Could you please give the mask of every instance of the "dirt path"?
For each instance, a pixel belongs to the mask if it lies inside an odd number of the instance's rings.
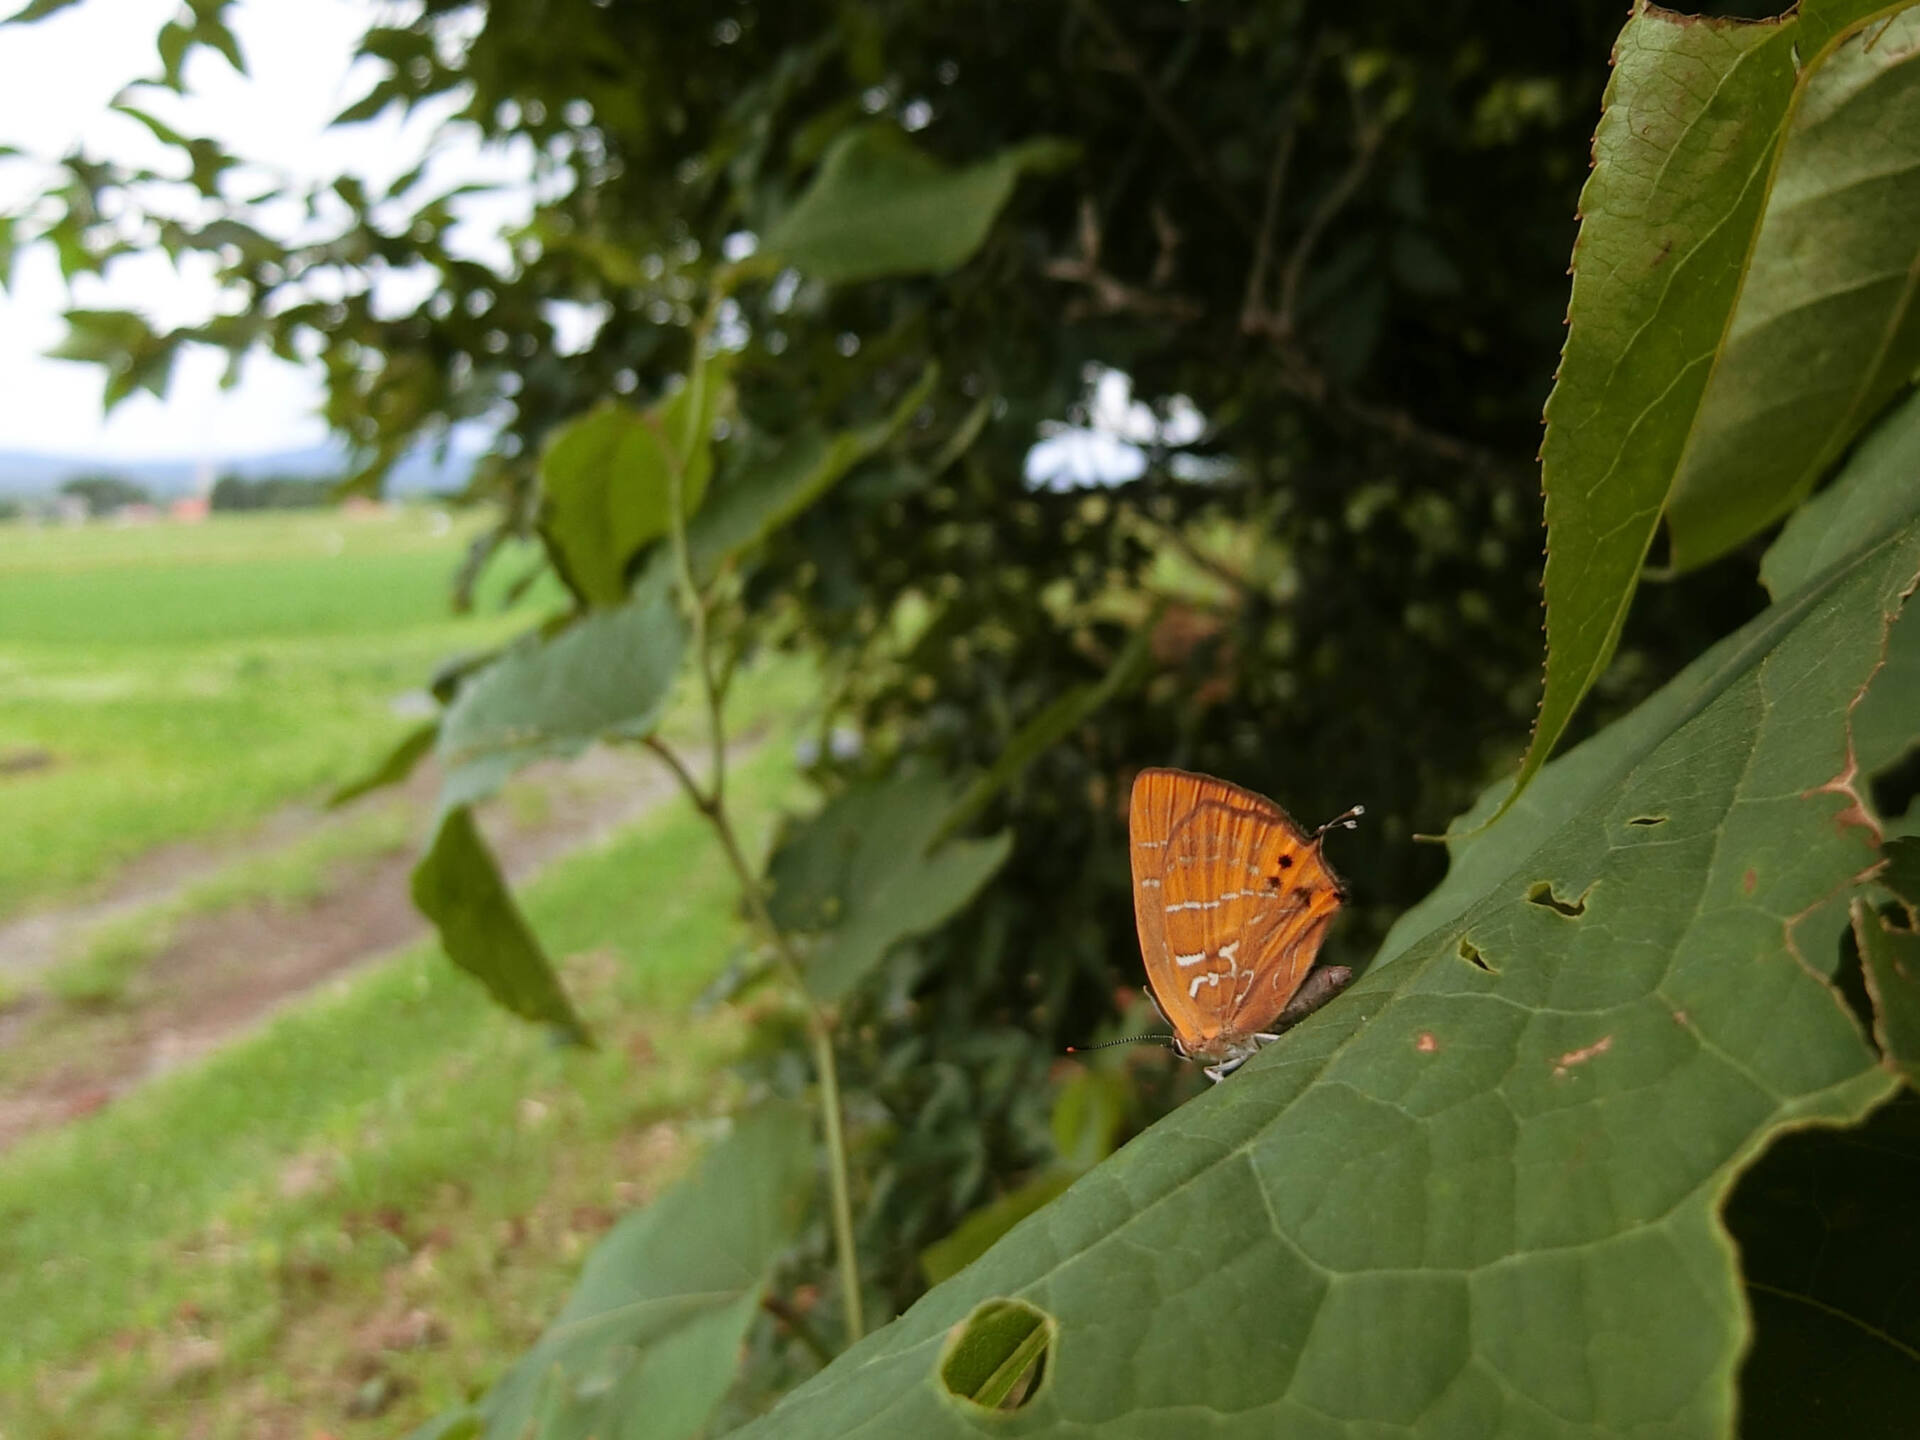
[[[31,989],[32,978],[70,951],[77,938],[103,923],[137,917],[242,859],[252,860],[353,818],[296,806],[274,816],[237,842],[167,846],[130,865],[102,898],[0,923],[0,975],[23,992],[23,998],[0,1013],[0,1151],[27,1134],[92,1113],[150,1077],[204,1054],[324,981],[422,938],[428,931],[409,900],[409,876],[417,857],[417,844],[338,864],[323,893],[306,904],[251,900],[180,919],[121,1003],[98,1009],[69,1006]],[[510,879],[522,883],[554,859],[601,841],[677,793],[670,777],[649,756],[597,748],[572,763],[527,770],[511,796],[482,807],[482,823]],[[437,776],[418,772],[404,789],[360,802],[392,804],[397,792],[411,810],[416,836],[430,819]]]

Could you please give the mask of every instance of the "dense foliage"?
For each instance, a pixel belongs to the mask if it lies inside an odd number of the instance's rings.
[[[458,197],[342,180],[310,200],[320,235],[276,240],[224,197],[228,157],[182,137],[191,203],[84,157],[13,234],[49,239],[76,273],[131,245],[213,251],[237,299],[221,319],[162,336],[125,314],[76,313],[68,352],[109,363],[114,394],[160,384],[180,343],[318,351],[331,378],[330,418],[381,467],[467,417],[499,419],[500,443],[475,484],[508,533],[538,530],[577,602],[574,620],[442,682],[445,721],[408,739],[388,775],[437,746],[447,769],[447,818],[415,885],[454,954],[520,1014],[576,1029],[464,808],[519,764],[611,736],[646,740],[683,661],[714,695],[739,656],[773,642],[813,653],[830,688],[819,719],[827,811],[788,832],[772,863],[761,940],[806,1004],[774,1013],[758,1074],[790,1089],[800,1040],[843,1066],[869,1300],[897,1309],[1170,1102],[1163,1070],[1044,1083],[1062,1045],[1099,1031],[1136,975],[1121,815],[1130,771],[1159,762],[1230,775],[1312,820],[1364,799],[1370,823],[1337,857],[1358,893],[1334,948],[1359,963],[1445,867],[1415,833],[1441,830],[1520,755],[1539,694],[1539,419],[1569,310],[1564,274],[1617,7],[1111,3],[725,7],[428,4],[365,38],[384,75],[343,120],[454,95],[465,125],[534,144],[545,197],[501,268],[458,251]],[[1658,850],[1567,838],[1655,768],[1703,764],[1673,713],[1689,695],[1724,745],[1796,744],[1782,794],[1829,780],[1849,701],[1873,677],[1910,571],[1899,465],[1861,471],[1856,508],[1799,533],[1884,546],[1873,563],[1782,581],[1740,648],[1697,655],[1759,611],[1758,536],[1803,498],[1912,372],[1904,291],[1836,317],[1786,275],[1794,238],[1761,228],[1770,195],[1816,191],[1833,158],[1787,142],[1826,115],[1815,79],[1898,110],[1904,51],[1868,48],[1862,7],[1830,4],[1786,25],[1685,24],[1643,9],[1628,30],[1588,189],[1566,358],[1547,441],[1549,707],[1534,754],[1619,715],[1480,845],[1461,842],[1444,896],[1538,966],[1501,981],[1467,932],[1395,930],[1381,983],[1342,1004],[1300,1054],[1327,1057],[1363,1019],[1398,1037],[1410,994],[1459,991],[1461,1017],[1543,1005],[1578,949],[1565,923],[1644,882]],[[1870,1056],[1797,1010],[1828,1073],[1786,1079],[1659,1174],[1699,1200],[1685,1244],[1711,1247],[1713,1198],[1770,1127],[1857,1116],[1885,1094]],[[1083,1252],[1105,1277],[1121,1263],[1040,1225],[870,1353],[909,1356],[850,1390],[836,1368],[810,1393],[822,1434],[918,1385],[920,1344],[995,1290],[1076,1310],[1044,1274]],[[1273,1064],[1206,1102],[1206,1145],[1271,1149],[1270,1113],[1336,1176],[1326,1096],[1300,1065]],[[1740,490],[1752,457],[1786,453],[1741,402],[1807,417],[1799,343],[1853,356],[1841,404],[1804,421],[1819,442]],[[1124,1157],[1137,1184],[1190,1191],[1197,1228],[1233,1208],[1235,1176],[1192,1159],[1164,1125]],[[1872,854],[1781,837],[1830,828],[1816,807],[1753,823],[1799,859],[1762,902],[1842,885]],[[1132,444],[1099,471],[1048,470],[1036,437],[1092,422]],[[1688,1383],[1717,1387],[1687,1423],[1714,1424],[1739,1337],[1718,1299]],[[1834,656],[1834,686],[1771,718],[1774,654]],[[1336,1413],[1403,1423],[1448,1394],[1437,1369],[1395,1388],[1345,1385],[1385,1407]],[[1675,867],[1650,956],[1694,954],[1682,901],[1717,876]],[[1133,1223],[1134,1211],[1090,1179],[1058,1211],[1075,1236]],[[1901,243],[1902,190],[1846,253],[1878,282]],[[825,1222],[784,1253],[765,1215],[738,1219],[798,1279],[825,1273]],[[162,41],[171,86],[186,47],[227,48],[213,0]],[[1331,1269],[1365,1270],[1400,1240],[1391,1203]],[[373,277],[424,266],[436,282],[418,309],[392,314]],[[1685,579],[1633,591],[1663,514]],[[1692,797],[1689,824],[1764,798],[1736,775]],[[1415,1124],[1379,1146],[1482,1146],[1517,1164],[1498,1130],[1440,1139]],[[1026,1355],[1048,1326],[1004,1306],[980,1324]],[[1389,1094],[1386,1040],[1355,1048],[1355,1092]],[[752,1310],[733,1291],[703,1323],[736,1346]],[[1571,1074],[1593,1036],[1525,1039]],[[1701,985],[1702,1023],[1748,1023],[1717,982]],[[1333,1178],[1307,1199],[1352,1216],[1370,1200]],[[926,1252],[997,1196],[975,1246]],[[1259,1343],[1294,1346],[1320,1312],[1309,1305]],[[714,1164],[795,1173],[741,1142]],[[524,1414],[515,1380],[489,1401],[488,1425]],[[722,788],[681,776],[724,831]],[[1491,1095],[1503,1076],[1484,1066],[1449,1083]],[[1499,1252],[1467,1244],[1428,1264],[1465,1267]],[[1606,1250],[1616,1216],[1593,1216],[1579,1242]],[[1912,149],[1894,122],[1841,131]],[[1311,1402],[1324,1415],[1342,1377],[1333,1359]],[[1495,1325],[1526,1330],[1527,1298],[1511,1296]],[[1661,1104],[1667,1070],[1625,1078]],[[1851,222],[1811,205],[1815,240]],[[1367,1304],[1426,1315],[1383,1289]],[[1403,1197],[1426,1172],[1380,1178]]]

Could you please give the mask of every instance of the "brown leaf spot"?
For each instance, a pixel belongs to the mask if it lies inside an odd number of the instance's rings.
[[[1742,886],[1744,893],[1753,894],[1757,885],[1757,871],[1753,868],[1749,867],[1743,875]]]
[[[1429,1054],[1437,1052],[1439,1047],[1437,1039],[1432,1032],[1423,1032],[1415,1039],[1415,1049],[1420,1052]]]
[[[1556,1078],[1564,1077],[1571,1069],[1584,1064],[1610,1050],[1613,1042],[1611,1035],[1604,1035],[1590,1045],[1562,1054],[1554,1065],[1553,1073]]]

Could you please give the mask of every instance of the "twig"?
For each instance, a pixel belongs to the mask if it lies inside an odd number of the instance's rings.
[[[777,954],[782,972],[803,1006],[813,1061],[820,1085],[824,1141],[827,1150],[830,1200],[848,1343],[858,1342],[865,1330],[860,1275],[853,1233],[848,1160],[830,1019],[807,993],[798,954],[773,917],[755,872],[748,864],[724,803],[725,749],[722,693],[715,679],[707,621],[707,599],[692,571],[684,508],[685,474],[680,455],[655,421],[668,471],[670,531],[678,578],[691,618],[698,671],[706,702],[712,758],[711,780],[704,792],[676,751],[655,735],[646,744],[664,760],[697,808],[710,819],[756,923]],[[705,398],[697,393],[689,397],[689,431],[701,424]],[[706,384],[704,369],[697,362],[699,335],[697,331],[695,371]],[[697,431],[689,436],[688,454]]]
[[[1278,312],[1273,322],[1281,334],[1290,335],[1293,330],[1298,290],[1307,265],[1324,231],[1351,200],[1363,182],[1385,137],[1385,125],[1375,120],[1360,124],[1354,158],[1334,186],[1316,207],[1290,253],[1282,279]]]
[[[1253,263],[1249,273],[1242,309],[1241,326],[1243,333],[1256,333],[1267,314],[1265,302],[1266,276],[1283,196],[1298,135],[1300,119],[1320,60],[1321,40],[1317,36],[1310,46],[1298,80],[1289,98],[1280,134],[1269,170],[1260,226]]]
[[[1075,0],[1075,6],[1113,50],[1121,70],[1133,80],[1152,114],[1186,158],[1196,175],[1210,187],[1234,223],[1249,236],[1255,228],[1231,189],[1220,176],[1201,145],[1151,77],[1131,44],[1094,0]]]
[[[1043,263],[1042,272],[1049,278],[1086,287],[1094,315],[1133,313],[1179,324],[1198,319],[1204,312],[1204,306],[1188,297],[1142,289],[1119,279],[1099,267],[1101,239],[1097,215],[1090,197],[1081,200],[1079,231],[1080,255],[1056,257]],[[1164,232],[1162,236],[1163,254],[1167,243]]]

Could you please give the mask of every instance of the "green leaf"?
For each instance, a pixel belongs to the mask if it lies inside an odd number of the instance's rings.
[[[891,124],[875,122],[850,130],[830,147],[812,184],[766,234],[764,249],[811,275],[836,285],[899,275],[948,273],[976,254],[1022,172],[1058,169],[1076,159],[1078,148],[1059,140],[1039,139],[1011,147],[980,163],[952,170],[919,149]]]
[[[364,775],[339,787],[328,797],[327,808],[339,808],[368,793],[406,780],[420,760],[434,749],[440,726],[439,720],[431,720],[408,732],[375,767]]]
[[[521,914],[467,808],[461,805],[444,813],[431,848],[412,874],[412,896],[417,908],[435,924],[447,957],[481,981],[498,1004],[522,1018],[555,1026],[570,1039],[586,1042],[588,1035],[561,986],[551,964]]]
[[[939,1369],[942,1386],[949,1395],[989,1410],[1021,1407],[1030,1398],[1033,1386],[1022,1386],[1027,1376],[1043,1363],[1058,1333],[1054,1319],[1028,1302],[1014,1299],[995,1299],[983,1303],[955,1329],[941,1355]]]
[[[774,920],[785,931],[816,934],[803,976],[810,993],[826,1004],[845,998],[898,942],[934,929],[958,912],[1004,863],[1013,846],[1010,832],[986,840],[954,840],[933,844],[952,802],[945,780],[911,773],[855,785],[835,797],[820,813],[788,829],[768,867]]]
[[[770,1270],[797,1235],[813,1185],[812,1125],[803,1107],[774,1101],[737,1118],[731,1136],[704,1155],[696,1171],[645,1208],[623,1219],[590,1255],[572,1298],[538,1342],[475,1408],[482,1424],[470,1433],[485,1440],[564,1440],[645,1435],[650,1440],[698,1437],[732,1385],[748,1327],[758,1312]]]
[[[854,467],[887,445],[930,397],[939,373],[932,363],[887,417],[868,425],[828,435],[823,428],[810,424],[789,440],[778,459],[718,487],[689,527],[688,541],[693,571],[703,582],[731,558],[768,537],[819,500]]]
[[[47,17],[75,5],[79,0],[32,0],[29,4],[5,19],[4,24],[30,23]]]
[[[954,1276],[986,1252],[1013,1227],[1066,1191],[1079,1172],[1067,1169],[1048,1169],[968,1215],[951,1233],[923,1249],[919,1257],[922,1272],[930,1284],[938,1284]]]
[[[556,565],[582,599],[592,606],[618,605],[627,595],[629,564],[644,546],[670,532],[672,490],[678,473],[684,515],[692,516],[700,507],[712,470],[711,431],[725,381],[727,358],[720,354],[695,365],[684,386],[643,412],[609,401],[557,430],[539,464],[545,499],[542,532]]]
[[[892,1325],[848,1352],[743,1435],[958,1437],[976,1432],[927,1381],[941,1337],[989,1297],[1026,1299],[1059,1321],[1047,1384],[1022,1413],[1021,1435],[1165,1434],[1197,1415],[1212,1438],[1288,1435],[1729,1434],[1746,1322],[1733,1252],[1716,1212],[1733,1177],[1782,1130],[1858,1120],[1894,1087],[1832,985],[1849,886],[1877,856],[1870,829],[1838,822],[1851,800],[1824,787],[1847,768],[1846,719],[1920,570],[1920,516],[1909,516],[1751,622],[1638,712],[1550,766],[1525,809],[1465,848],[1473,884],[1450,878],[1424,926],[1399,930],[1356,986],[1219,1085],[1148,1130]]]
[[[1909,380],[1920,359],[1920,128],[1920,7],[1854,27],[1813,63],[1795,94],[1767,205],[1740,293],[1667,505],[1674,566],[1696,567],[1741,543],[1803,499],[1858,432]]]
[[[1855,899],[1852,911],[1853,932],[1860,951],[1866,984],[1875,1011],[1875,1038],[1888,1062],[1914,1087],[1920,1090],[1920,931],[1893,925],[1864,899]]]
[[[144,318],[135,312],[75,310],[66,312],[67,336],[47,354],[52,357],[98,364],[108,372],[103,404],[108,411],[141,388],[164,399],[178,345],[176,337],[155,332]]]
[[[1920,395],[1907,400],[1863,442],[1835,482],[1796,511],[1762,560],[1761,578],[1775,598],[1787,594],[1897,519],[1911,507],[1915,479],[1920,476]],[[1855,758],[1861,774],[1870,777],[1898,762],[1920,741],[1920,607],[1908,607],[1890,635],[1885,664],[1855,710],[1852,724]]]
[[[444,770],[441,804],[446,807],[467,804],[492,793],[516,770],[539,759],[574,756],[598,739],[636,740],[652,734],[668,701],[686,643],[686,625],[672,594],[671,577],[665,570],[647,575],[624,605],[589,613],[556,632],[525,635],[488,666],[466,677],[441,720],[438,751]]]
[[[953,807],[940,832],[941,838],[956,832],[973,819],[998,792],[1014,782],[1034,760],[1078,729],[1088,718],[1124,690],[1140,682],[1148,667],[1151,640],[1160,614],[1157,606],[1098,682],[1072,687],[1056,697],[1009,740],[991,766],[972,782]]]
[[[1594,167],[1581,198],[1582,226],[1574,253],[1568,339],[1547,414],[1542,460],[1549,537],[1545,579],[1548,645],[1544,695],[1532,742],[1510,795],[1517,797],[1538,771],[1614,652],[1640,570],[1701,422],[1703,401],[1723,352],[1763,218],[1771,214],[1784,244],[1791,240],[1793,191],[1769,211],[1769,186],[1795,95],[1823,75],[1825,66],[1794,70],[1800,21],[1714,20],[1682,15],[1642,3],[1622,32],[1594,146]],[[1782,298],[1787,277],[1771,271],[1754,293],[1755,317],[1786,303],[1797,328],[1826,313]],[[1872,11],[1866,4],[1817,5],[1809,22],[1823,35]],[[1825,374],[1801,360],[1776,368],[1803,402]],[[1720,446],[1703,462],[1719,485],[1720,466],[1738,463],[1744,486],[1754,456]],[[1848,409],[1848,421],[1807,419],[1830,458],[1829,438],[1870,418]],[[1746,353],[1772,361],[1788,340],[1752,329]],[[1750,398],[1744,390],[1716,390],[1716,426]],[[1868,270],[1884,263],[1884,255],[1860,260]],[[1810,124],[1822,111],[1815,105],[1802,110]]]
[[[1920,394],[1906,401],[1865,439],[1835,482],[1799,508],[1764,555],[1759,574],[1770,595],[1777,600],[1785,597],[1894,522],[1911,505],[1911,483],[1920,473]]]

